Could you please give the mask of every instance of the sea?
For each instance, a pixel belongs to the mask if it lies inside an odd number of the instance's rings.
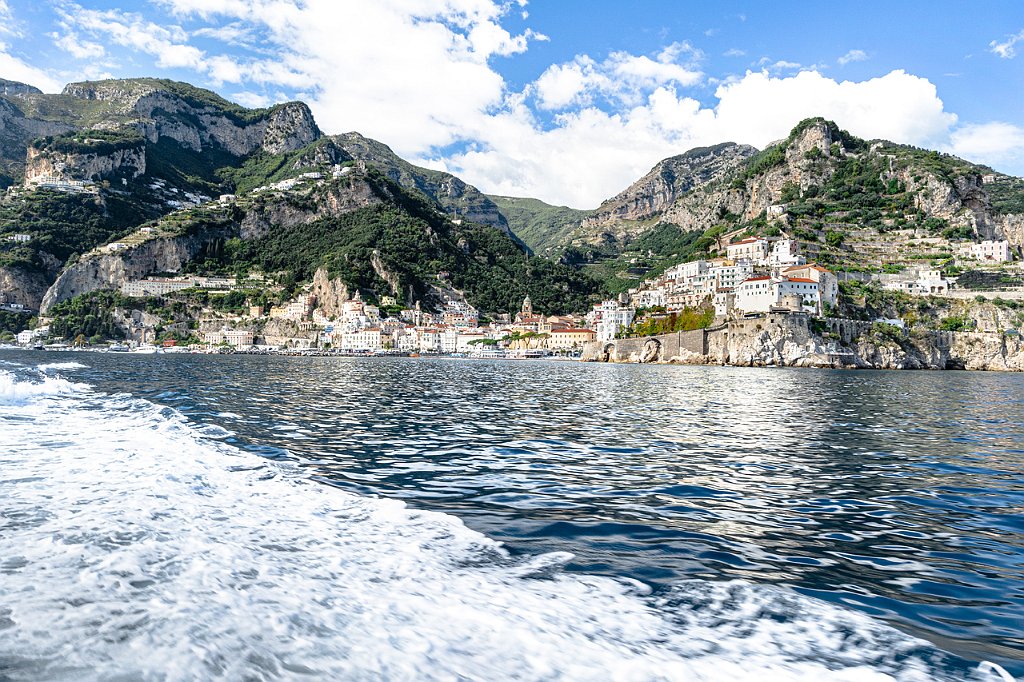
[[[1024,375],[962,372],[894,372],[588,364],[535,360],[148,355],[0,350],[0,680],[686,680],[999,681],[1024,676]]]

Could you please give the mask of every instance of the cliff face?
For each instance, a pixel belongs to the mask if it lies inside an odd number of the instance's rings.
[[[418,190],[432,199],[447,213],[458,219],[493,226],[511,235],[507,221],[495,203],[476,188],[450,174],[414,166],[397,155],[386,145],[351,131],[346,134],[334,136],[330,139],[350,158],[378,167],[396,183],[408,189]]]
[[[725,143],[711,147],[699,148],[661,161],[645,176],[618,195],[604,202],[593,214],[582,221],[582,228],[592,230],[613,229],[623,221],[642,221],[661,216],[667,213],[679,199],[688,193],[721,179],[738,168],[742,162],[757,152],[753,146]]]
[[[33,139],[44,136],[66,133],[73,129],[71,125],[59,122],[26,118],[16,104],[16,95],[23,92],[14,87],[20,83],[0,88],[0,173],[7,176],[13,182],[20,180],[24,171],[25,159],[25,150]],[[24,92],[31,93],[35,88]]]
[[[276,154],[298,150],[319,139],[321,134],[308,107],[300,102],[281,104],[265,110],[248,110],[222,99],[213,93],[181,83],[151,79],[129,79],[68,84],[60,95],[46,95],[33,88],[9,82],[0,83],[0,141],[4,142],[0,151],[13,179],[20,179],[27,146],[36,138],[65,135],[76,131],[87,138],[90,130],[105,132],[123,131],[155,145],[162,139],[172,140],[185,149],[199,153],[213,150],[237,157],[246,157],[257,152]],[[124,153],[132,157],[103,159],[52,158],[53,165],[63,163],[68,176],[78,179],[112,174],[109,166],[118,164],[134,178],[146,173],[144,145],[140,143]],[[29,150],[28,171],[36,175],[53,170],[40,167],[46,158]]]
[[[214,230],[191,236],[151,239],[133,248],[121,252],[88,254],[64,271],[48,289],[41,303],[40,311],[45,313],[56,304],[82,294],[102,289],[119,289],[125,281],[142,278],[155,272],[177,272],[200,252],[203,246],[212,239],[230,236],[223,230]]]
[[[55,305],[70,298],[101,289],[119,289],[126,281],[140,279],[155,273],[178,272],[211,242],[236,237],[246,240],[257,239],[275,230],[286,230],[327,217],[335,216],[379,203],[381,199],[364,180],[346,183],[332,183],[312,201],[294,202],[284,195],[263,198],[246,205],[240,218],[228,221],[211,219],[209,226],[200,225],[181,236],[151,238],[117,252],[99,250],[85,255],[63,272],[49,288],[42,300],[40,311],[46,312]]]
[[[300,149],[319,138],[321,134],[307,105],[300,102],[281,104],[266,110],[245,110],[210,92],[181,83],[152,79],[130,79],[74,83],[67,85],[61,95],[66,100],[97,103],[89,107],[67,106],[69,118],[82,109],[97,109],[102,111],[100,124],[106,126],[119,124],[134,127],[149,141],[155,143],[162,137],[167,137],[194,151],[215,147],[237,156],[247,156],[259,150],[274,154]]]
[[[328,190],[317,196],[316,201],[299,205],[277,197],[264,201],[253,202],[248,208],[238,225],[238,235],[243,239],[257,239],[276,229],[287,229],[328,217],[342,214],[380,203],[381,199],[369,184],[361,180],[356,180],[348,184],[335,183],[329,186]]]
[[[34,310],[39,309],[51,281],[44,273],[15,267],[0,267],[0,292],[4,293],[7,301],[13,303],[19,303]]]
[[[983,332],[913,332],[908,335],[891,331],[881,331],[869,324],[838,320],[829,321],[832,331],[826,337],[809,329],[807,317],[776,314],[754,319],[737,320],[707,332],[687,332],[690,336],[703,334],[703,342],[680,343],[675,335],[590,343],[585,346],[582,360],[612,362],[694,364],[865,369],[957,369],[1007,371],[1024,371],[1024,340],[1017,336]]]
[[[144,143],[140,139],[136,145],[109,151],[86,151],[68,152],[28,147],[26,158],[25,180],[28,184],[42,176],[53,176],[96,181],[115,177],[134,179],[146,173],[146,155]]]
[[[299,149],[318,139],[320,133],[307,106],[297,102],[280,105],[252,121],[241,121],[211,106],[196,107],[181,99],[165,93],[156,92],[136,100],[134,108],[141,118],[136,127],[149,141],[155,143],[162,137],[171,138],[184,147],[198,152],[208,148],[219,148],[235,156],[246,156],[261,150],[271,154],[278,154]]]
[[[872,229],[889,232],[888,239],[901,247],[911,237],[937,236],[946,230],[980,239],[1008,239],[1013,246],[1024,247],[1024,211],[1019,210],[1024,196],[1024,183],[951,156],[880,141],[868,143],[840,130],[833,122],[811,118],[795,127],[789,137],[760,152],[742,145],[718,145],[664,160],[627,190],[603,203],[582,225],[574,241],[580,244],[616,243],[623,248],[660,222],[676,225],[684,232],[720,227],[758,230],[750,225],[765,217],[808,230],[835,229],[848,232],[869,223]],[[770,206],[782,213],[767,217]],[[800,206],[801,212],[790,215],[792,205]]]

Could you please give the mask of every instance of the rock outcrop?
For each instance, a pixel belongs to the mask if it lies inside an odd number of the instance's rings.
[[[511,234],[507,221],[493,201],[474,187],[448,173],[417,167],[398,156],[388,146],[353,132],[330,138],[348,157],[379,168],[395,182],[405,188],[419,191],[431,198],[447,213],[458,219],[496,227],[507,234]]]
[[[341,315],[343,302],[351,300],[351,293],[346,283],[339,278],[331,278],[326,268],[319,268],[315,271],[312,282],[311,294],[315,296],[318,308],[328,317],[335,318]]]
[[[774,314],[762,317],[732,321],[712,330],[585,344],[583,355],[584,361],[645,363],[869,369],[957,369],[1007,371],[1024,371],[1024,342],[1019,335],[1009,335],[997,332],[945,332],[916,330],[908,334],[893,328],[846,320],[824,321],[831,330],[825,334],[812,330],[805,315]]]
[[[50,283],[48,277],[43,272],[26,270],[18,267],[0,267],[0,292],[3,292],[6,303],[17,303],[33,310],[39,310]]]
[[[52,176],[94,181],[115,178],[134,179],[146,173],[146,155],[144,143],[140,138],[136,143],[128,146],[120,145],[113,149],[102,149],[103,145],[96,145],[101,149],[92,151],[89,144],[80,145],[76,151],[61,151],[28,147],[26,159],[25,180],[27,185],[43,176]]]
[[[152,239],[125,251],[113,253],[88,254],[65,270],[47,291],[40,306],[40,311],[46,313],[56,304],[82,294],[102,289],[119,289],[124,282],[144,277],[157,272],[179,272],[183,266],[197,255],[206,243],[215,238],[230,236],[223,228],[189,236]]]
[[[263,237],[273,230],[285,230],[331,216],[335,216],[379,203],[382,199],[364,178],[354,178],[326,185],[305,201],[297,202],[287,195],[261,197],[247,205],[238,218],[225,221],[219,212],[209,225],[200,224],[181,236],[152,238],[119,251],[100,250],[87,254],[64,271],[46,292],[39,309],[45,313],[53,306],[72,297],[102,289],[118,289],[127,281],[141,278],[155,273],[178,272],[212,242],[234,237],[250,240]]]
[[[606,201],[588,217],[581,222],[584,229],[607,229],[623,221],[642,221],[658,217],[668,212],[677,201],[687,193],[721,179],[738,168],[744,161],[757,152],[754,146],[724,143],[710,147],[697,148],[680,155],[668,158],[660,162],[642,178],[618,195]]]

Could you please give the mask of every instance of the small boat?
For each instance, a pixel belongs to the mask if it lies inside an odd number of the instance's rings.
[[[108,352],[129,352],[130,348],[128,345],[115,343],[108,346],[107,349]]]
[[[131,351],[131,352],[139,354],[153,354],[161,352],[163,350],[151,344],[141,344]]]

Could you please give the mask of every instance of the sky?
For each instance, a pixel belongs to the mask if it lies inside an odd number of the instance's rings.
[[[856,135],[936,149],[1024,177],[1024,0],[985,0],[970,4],[941,0],[862,0],[858,2],[633,0],[0,0],[0,76],[58,93],[65,83],[89,79],[153,76],[189,81],[249,107],[297,99],[309,103],[324,133],[356,131],[385,143],[412,162],[452,172],[488,193],[536,197],[555,204],[589,209],[624,189],[662,159],[695,147],[730,141],[764,147],[808,116],[824,115]]]

